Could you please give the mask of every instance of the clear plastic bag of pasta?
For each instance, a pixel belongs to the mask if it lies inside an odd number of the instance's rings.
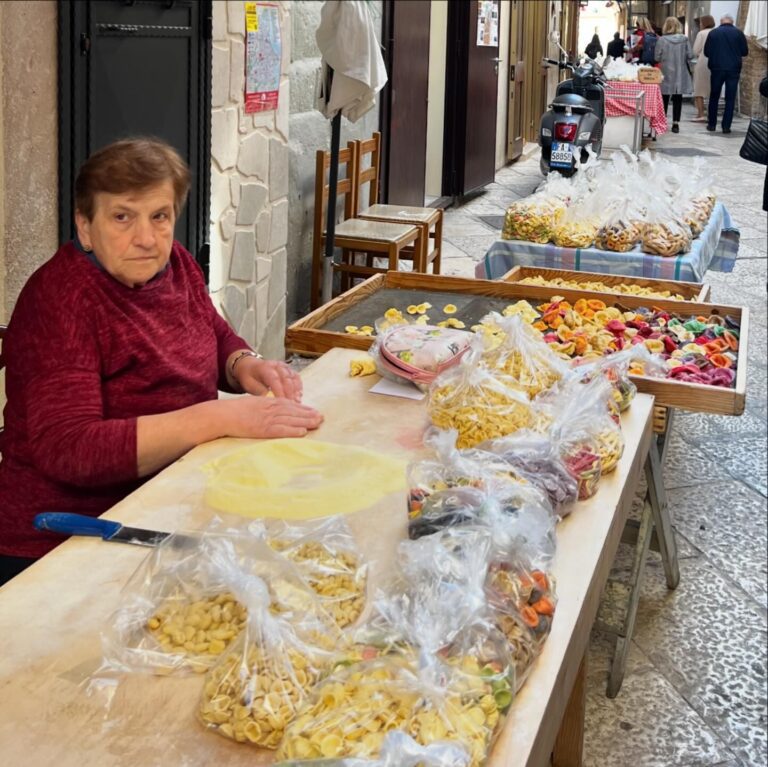
[[[386,733],[382,745],[379,758],[343,758],[291,759],[277,763],[274,767],[466,767],[469,763],[469,756],[466,750],[457,744],[438,741],[425,746],[421,745],[404,732],[393,730]]]
[[[611,386],[605,378],[596,378],[586,383],[574,381],[562,392],[559,410],[550,433],[560,446],[561,454],[570,471],[575,474],[579,470],[580,498],[584,497],[582,484],[590,485],[593,472],[598,478],[606,475],[614,470],[623,453],[624,441],[620,426],[612,417],[607,403],[614,402]]]
[[[246,626],[237,639],[206,675],[198,713],[201,722],[208,728],[227,738],[265,748],[275,749],[308,692],[331,668],[343,645],[336,623],[322,608],[316,596],[289,561],[274,552],[262,541],[254,574],[233,577],[233,592],[249,611]],[[227,569],[227,562],[222,562],[222,569]]]
[[[686,252],[690,249],[692,236],[690,227],[682,220],[682,211],[675,212],[668,203],[661,199],[651,199],[648,204],[647,220],[643,231],[642,242],[642,251],[666,257],[671,257]]]
[[[565,211],[565,205],[559,200],[546,194],[536,194],[526,198],[513,202],[506,211],[502,233],[502,240],[520,240],[543,244],[548,242],[552,239],[556,223]]]
[[[694,238],[699,236],[706,227],[714,208],[715,197],[712,193],[704,192],[693,196],[684,203],[682,216],[683,220],[691,228],[691,233]]]
[[[492,686],[466,689],[464,678],[450,672],[450,668],[436,659],[424,658],[417,663],[404,657],[389,656],[356,664],[339,670],[317,686],[288,727],[277,753],[279,759],[332,757],[380,758],[387,731],[402,730],[422,746],[438,742],[447,742],[463,747],[469,754],[468,767],[479,767],[483,764],[498,721],[497,708],[490,706],[487,697],[492,695]]]
[[[516,386],[526,392],[531,399],[550,388],[568,373],[569,368],[549,347],[543,340],[542,335],[529,324],[520,315],[504,316],[494,312],[482,320],[500,329],[500,343],[494,345],[485,352],[483,360],[487,366],[508,376],[515,382]]]
[[[488,694],[487,684],[490,685],[490,694],[493,698],[493,703],[486,698],[482,703],[485,708],[491,709],[495,706],[500,718],[506,714],[514,698],[515,691],[519,689],[517,683],[517,661],[513,656],[506,638],[499,628],[493,612],[486,607],[483,611],[479,612],[473,621],[465,625],[450,642],[440,649],[438,655],[441,660],[454,670],[457,675],[464,678],[467,689],[477,689],[481,697]]]
[[[406,643],[434,654],[472,620],[485,604],[483,584],[491,549],[490,529],[469,526],[449,528],[419,539],[402,541],[398,546],[394,573],[382,586],[374,601],[371,623],[392,634],[401,636]]]
[[[509,436],[483,443],[478,448],[498,456],[510,465],[516,474],[545,493],[554,511],[558,516],[563,517],[569,513],[578,496],[578,484],[566,467],[555,446],[549,438],[526,428]]]
[[[557,247],[580,248],[587,248],[593,244],[599,227],[600,219],[599,203],[591,194],[586,200],[573,204],[558,218],[553,230],[552,240]]]
[[[456,445],[460,448],[472,447],[485,440],[507,435],[530,425],[532,418],[531,406],[527,393],[522,391],[510,377],[481,365],[482,348],[480,344],[473,343],[473,347],[457,366],[439,376],[431,386],[428,399],[428,413],[433,425],[445,430],[455,429],[458,434]]]
[[[664,377],[667,373],[663,358],[657,355],[652,355],[644,345],[635,345],[599,358],[577,360],[573,362],[575,372],[582,380],[587,381],[591,380],[598,375],[602,375],[610,384],[612,389],[612,398],[619,413],[628,409],[637,392],[637,388],[630,378],[630,367],[641,366],[647,375]]]
[[[262,533],[270,547],[291,561],[317,596],[323,608],[336,622],[339,628],[344,628],[356,622],[365,607],[368,566],[345,520],[340,515],[296,524],[276,519],[255,522],[250,525],[253,532]]]
[[[539,655],[550,633],[556,606],[556,599],[551,575],[544,569],[531,567],[521,560],[499,558],[491,563],[488,571],[486,589],[490,614],[495,626],[505,639],[510,657],[515,668],[515,692],[519,691],[531,672],[534,662]]]
[[[481,512],[487,501],[486,490],[492,479],[515,478],[507,462],[496,460],[484,453],[477,453],[471,449],[461,451],[456,448],[457,433],[455,429],[445,431],[430,427],[425,436],[425,444],[434,450],[434,456],[413,461],[407,468],[408,488],[409,537],[415,538],[431,534],[442,528],[461,524]]]
[[[121,671],[166,674],[202,672],[209,668],[240,634],[247,620],[247,608],[234,592],[234,585],[251,572],[260,544],[250,535],[222,532],[180,533],[170,537],[151,551],[123,588],[118,606],[101,637],[106,666]]]
[[[634,248],[641,239],[643,231],[642,213],[638,205],[630,198],[621,198],[610,203],[595,237],[595,247],[602,250],[617,252],[626,252]]]

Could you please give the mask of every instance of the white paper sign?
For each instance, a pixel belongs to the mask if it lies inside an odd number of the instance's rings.
[[[383,378],[369,390],[371,393],[417,400],[422,400],[425,396],[425,392],[423,392],[413,385],[408,383],[400,384]]]

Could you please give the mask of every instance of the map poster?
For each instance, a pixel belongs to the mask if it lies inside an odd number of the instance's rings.
[[[277,109],[281,67],[281,45],[278,6],[270,3],[245,2],[246,26],[246,58],[245,113],[252,113]]]

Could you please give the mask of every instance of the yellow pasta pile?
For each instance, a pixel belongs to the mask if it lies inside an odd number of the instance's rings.
[[[520,280],[520,284],[583,290],[598,292],[604,292],[660,298],[666,298],[674,300],[686,300],[681,294],[674,294],[669,291],[657,291],[642,285],[621,283],[615,284],[609,284],[599,281],[590,280],[581,282],[574,280],[569,280],[558,277],[552,278],[547,278],[537,275]]]
[[[224,736],[235,740],[273,749],[280,743],[286,727],[293,719],[308,690],[315,684],[319,675],[307,659],[293,648],[283,648],[280,653],[271,652],[268,656],[262,648],[250,645],[246,654],[234,652],[226,656],[211,671],[205,685],[199,714],[204,724]]]
[[[147,628],[159,643],[164,652],[215,656],[221,654],[242,629],[247,619],[247,609],[235,599],[231,593],[224,593],[191,602],[182,597],[168,599],[147,622]]]
[[[316,689],[288,728],[277,753],[278,759],[332,757],[377,757],[388,730],[402,729],[424,746],[438,740],[454,741],[464,746],[471,755],[470,767],[479,767],[485,759],[486,750],[499,716],[495,700],[489,690],[450,688],[435,701],[424,693],[415,677],[391,657],[351,667],[347,673],[332,677]]]
[[[355,622],[360,615],[365,605],[366,571],[352,552],[341,551],[333,552],[321,543],[316,541],[294,545],[289,541],[272,539],[268,542],[272,548],[282,553],[297,565],[313,591],[320,597],[322,606],[336,622],[339,627],[343,628]]]
[[[529,425],[532,419],[532,412],[525,393],[515,389],[512,381],[505,381],[485,371],[475,371],[474,380],[468,376],[466,381],[454,376],[440,384],[439,379],[429,393],[428,412],[433,424],[441,429],[454,429],[458,430],[457,447],[462,448],[472,447],[485,440],[492,439],[510,434]]]

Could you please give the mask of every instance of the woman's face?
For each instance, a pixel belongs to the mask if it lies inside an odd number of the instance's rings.
[[[165,267],[170,257],[175,222],[173,185],[169,180],[147,189],[119,194],[99,192],[94,197],[94,215],[90,221],[79,212],[75,213],[79,240],[87,250],[92,250],[97,260],[114,279],[129,287],[138,287],[145,284]]]

